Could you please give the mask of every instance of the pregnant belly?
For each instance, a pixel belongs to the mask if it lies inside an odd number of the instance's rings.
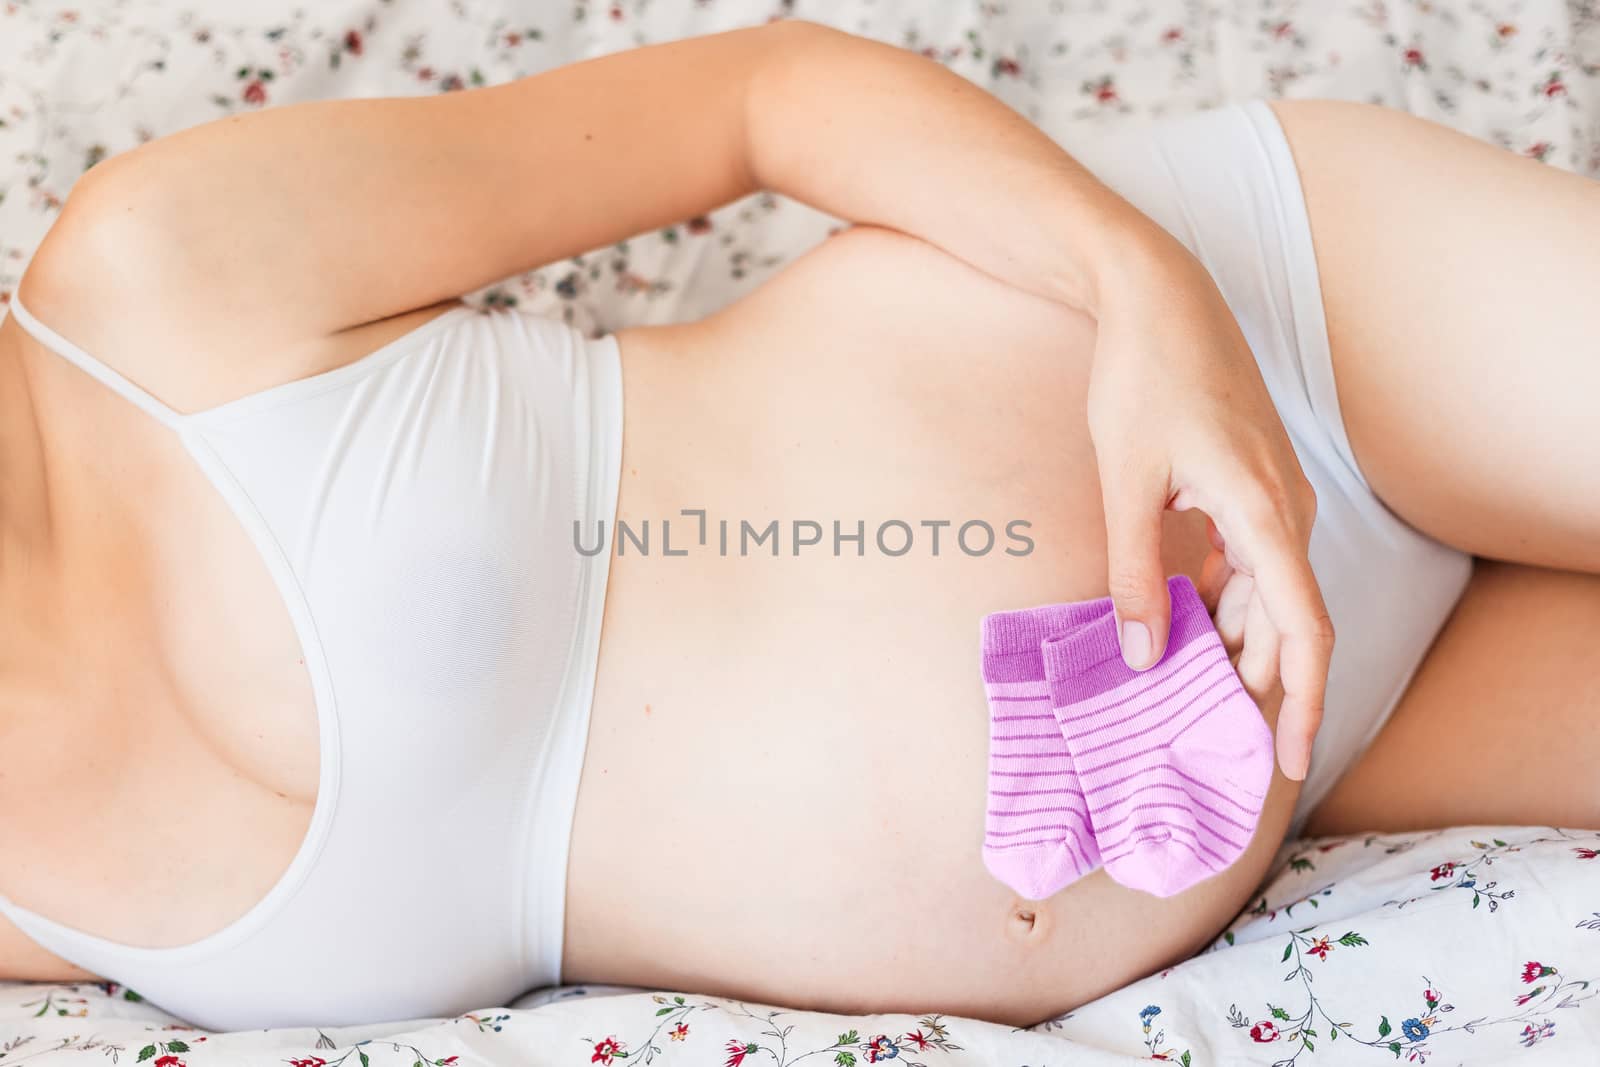
[[[874,306],[857,317],[848,305],[804,324],[758,302],[723,321],[622,334],[627,415],[619,519],[640,536],[649,523],[648,553],[629,535],[612,561],[597,686],[570,855],[563,979],[675,987],[841,1011],[942,1009],[1005,1018],[1021,974],[1036,973],[1042,907],[1022,902],[986,872],[980,857],[986,794],[987,714],[978,667],[978,625],[985,612],[1104,594],[1105,552],[1098,483],[1083,414],[1092,325],[1051,308],[1049,344],[1037,343],[1044,324],[1014,321],[997,330]],[[1196,572],[1205,547],[1203,516],[1169,515],[1169,570]],[[1099,908],[1120,892],[1099,874],[1054,898],[1056,913],[1074,899]],[[1128,974],[1162,965],[1172,939],[1127,953]],[[1236,901],[1179,923],[1190,939],[1207,937]],[[1098,992],[1093,974],[1056,985],[1055,1004]],[[1089,943],[1058,927],[1052,942],[1064,965]],[[753,540],[776,520],[776,542]]]

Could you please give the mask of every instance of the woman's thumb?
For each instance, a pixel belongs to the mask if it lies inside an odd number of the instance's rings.
[[[1117,616],[1123,658],[1133,669],[1144,670],[1158,661],[1163,653],[1169,632],[1171,606],[1160,548],[1162,519],[1165,508],[1165,486],[1159,486],[1150,491],[1128,489],[1106,495],[1106,510],[1109,590]]]

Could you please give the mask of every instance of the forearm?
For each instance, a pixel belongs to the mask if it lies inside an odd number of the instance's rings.
[[[1187,255],[1181,245],[1092,175],[1034,125],[988,93],[932,61],[902,49],[811,26],[753,74],[746,96],[748,165],[756,182],[848,220],[881,224],[919,237],[1012,285],[1093,312],[1108,278],[1141,273]]]
[[[140,278],[117,277],[130,315],[154,299],[139,287],[168,292],[203,287],[209,297],[185,319],[195,336],[234,336],[237,320],[263,305],[280,309],[260,340],[263,348],[396,314],[713,209],[765,186],[836,215],[910,232],[1018,287],[1090,309],[1108,267],[1141,262],[1141,249],[1178,246],[1088,174],[1043,134],[991,96],[919,55],[807,23],[789,22],[687,39],[596,58],[493,87],[428,97],[320,101],[266,109],[192,127],[115,157],[90,172],[99,192],[69,200],[90,243],[112,264],[140,261]]]

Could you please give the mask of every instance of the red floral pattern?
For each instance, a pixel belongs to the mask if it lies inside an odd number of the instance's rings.
[[[797,12],[910,48],[988,88],[1068,145],[1104,126],[1256,96],[1343,97],[1401,106],[1553,166],[1600,177],[1600,6],[1587,0],[1355,0],[1337,4],[1266,0],[1233,7],[1176,0],[1043,4],[821,1],[807,6],[752,0],[577,0],[567,5],[458,4],[200,5],[168,0],[71,5],[49,0],[0,2],[0,305],[76,180],[91,166],[157,136],[222,115],[341,93],[419,95],[497,84],[576,58]],[[1181,1063],[1341,1058],[1347,1044],[1374,1059],[1498,1064],[1537,1045],[1560,1062],[1584,1062],[1600,1044],[1590,962],[1600,957],[1600,904],[1593,887],[1600,834],[1478,829],[1437,834],[1341,838],[1299,846],[1210,950],[1062,1017],[1022,1031],[940,1016],[878,1015],[859,1021],[706,997],[597,986],[543,989],[511,1009],[485,1009],[374,1038],[292,1031],[234,1035],[214,1043],[115,983],[0,987],[0,1062],[50,1067],[70,1061],[185,1067],[246,1060],[306,1067],[457,1067],[463,1061],[752,1066],[766,1062],[927,1064],[1076,1062],[1087,1049]],[[612,248],[494,283],[470,298],[483,304],[518,303],[592,329],[700,315],[743,294],[838,223],[764,193]],[[1383,1003],[1387,1014],[1355,1020],[1345,1005]]]
[[[937,1015],[863,1017],[870,1027],[837,1029],[838,1016],[748,1005],[728,999],[600,986],[552,987],[523,998],[514,1009],[478,1011],[382,1038],[337,1039],[326,1033],[309,1049],[300,1030],[231,1035],[224,1051],[211,1055],[205,1034],[185,1028],[116,983],[55,987],[0,985],[0,1063],[30,1044],[29,1067],[82,1053],[147,1067],[198,1067],[239,1060],[243,1046],[257,1059],[301,1067],[455,1067],[464,1062],[569,1062],[550,1052],[570,1040],[570,1061],[608,1067],[716,1064],[726,1067],[811,1063],[840,1067],[964,1067],[968,1064],[1094,1062],[1090,1049],[1174,1064],[1364,1062],[1501,1064],[1525,1048],[1549,1046],[1555,1062],[1585,1062],[1600,1042],[1599,922],[1586,852],[1600,850],[1600,832],[1463,830],[1308,841],[1289,851],[1261,895],[1206,952],[1062,1016],[1022,1030]],[[70,1037],[44,1037],[35,1020],[61,1017],[85,1022]]]
[[[1259,0],[1248,15],[1176,0],[1048,6],[965,3],[930,5],[834,0],[804,9],[804,15],[911,48],[984,85],[1066,142],[1101,122],[1189,110],[1244,96],[1329,96],[1371,100],[1407,108],[1552,165],[1600,176],[1600,65],[1590,58],[1600,27],[1600,5],[1559,0],[1477,0],[1469,5],[1420,0],[1311,5],[1295,0]],[[581,0],[565,8],[537,6],[518,16],[497,5],[397,5],[385,0],[298,9],[198,7],[157,0],[132,14],[125,1],[78,8],[42,1],[0,7],[0,160],[0,304],[5,304],[27,258],[83,169],[154,136],[236,110],[263,108],[339,92],[348,69],[353,93],[403,95],[494,85],[572,59],[690,33],[767,20],[794,5],[725,0],[678,4]],[[518,303],[595,331],[661,318],[664,301],[686,319],[728,303],[823,235],[834,221],[775,196],[759,195],[703,218],[565,263],[527,272],[467,295],[472,303]],[[706,239],[689,255],[677,251],[684,237]]]

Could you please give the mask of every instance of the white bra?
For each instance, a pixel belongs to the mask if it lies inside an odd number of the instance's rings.
[[[309,831],[280,881],[241,918],[198,942],[171,948],[132,947],[67,928],[0,897],[0,913],[54,955],[123,985],[206,1030],[349,1024],[443,1016],[507,1003],[525,990],[560,981],[568,842],[587,733],[610,553],[575,549],[575,519],[590,550],[600,522],[609,541],[617,501],[622,435],[622,394],[618,344],[518,310],[453,308],[353,363],[192,414],[174,410],[35,319],[14,293],[11,314],[35,338],[173,430],[259,549],[292,619],[310,675],[320,727],[320,783]]]

